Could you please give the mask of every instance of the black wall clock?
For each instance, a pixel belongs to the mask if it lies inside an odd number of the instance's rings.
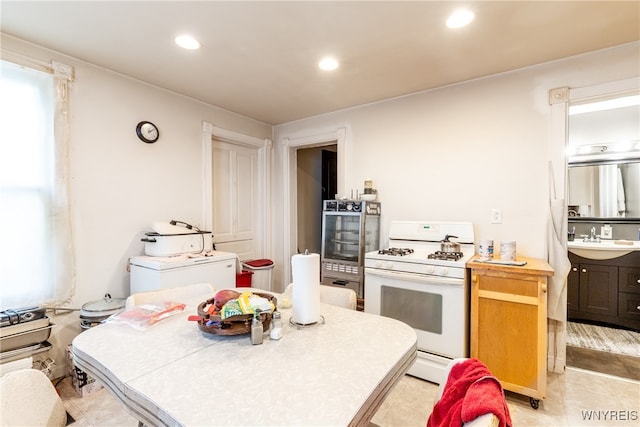
[[[150,122],[146,121],[142,121],[137,124],[136,129],[136,133],[139,138],[146,143],[155,143],[159,138],[159,131],[156,125]]]

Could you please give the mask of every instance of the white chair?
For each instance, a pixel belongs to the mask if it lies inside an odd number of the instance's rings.
[[[127,309],[144,304],[163,301],[185,302],[185,300],[194,300],[199,296],[203,301],[214,296],[215,292],[214,286],[208,283],[199,283],[197,284],[189,285],[153,291],[136,293],[131,295],[126,299],[125,308]]]
[[[357,297],[354,290],[347,288],[341,288],[324,285],[320,285],[320,301],[324,303],[338,306],[350,309],[355,311],[357,304]],[[291,296],[293,289],[293,283],[290,283],[285,291],[285,295]]]
[[[473,420],[463,424],[463,427],[498,427],[500,422],[499,418],[492,413],[487,413],[478,417]],[[467,358],[456,358],[451,361],[448,365],[445,371],[444,378],[440,382],[437,394],[435,399],[434,406],[439,401],[442,396],[451,370],[454,365],[464,362]]]
[[[55,388],[47,376],[41,371],[34,369],[23,369],[6,373],[0,380],[0,426],[66,426],[67,416],[64,405]]]

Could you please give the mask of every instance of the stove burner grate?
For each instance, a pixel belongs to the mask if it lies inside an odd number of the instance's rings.
[[[448,260],[457,261],[461,259],[464,256],[462,252],[452,252],[436,251],[436,252],[428,255],[427,258],[429,259],[444,260]]]
[[[395,256],[403,256],[408,255],[414,252],[414,250],[409,248],[390,248],[388,249],[382,249],[377,252],[380,254]]]

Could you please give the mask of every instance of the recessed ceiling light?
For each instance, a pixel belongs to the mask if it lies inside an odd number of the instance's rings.
[[[331,57],[325,57],[319,62],[318,66],[323,70],[329,71],[337,69],[339,65],[336,59],[335,59]]]
[[[196,39],[189,35],[180,35],[175,38],[175,43],[181,47],[185,49],[191,50],[195,50],[200,48],[200,44]]]
[[[463,27],[469,24],[474,19],[475,15],[473,12],[467,9],[458,9],[448,18],[446,23],[447,27],[452,28],[458,28]]]

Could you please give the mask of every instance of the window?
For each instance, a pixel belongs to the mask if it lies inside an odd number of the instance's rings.
[[[2,61],[0,77],[0,306],[2,310],[35,305],[59,306],[71,297],[73,290],[73,267],[66,185],[67,157],[66,105],[68,76],[61,76],[50,66],[46,72]]]

